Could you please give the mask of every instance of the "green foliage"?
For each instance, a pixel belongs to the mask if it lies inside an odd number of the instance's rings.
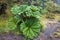
[[[12,17],[12,19],[11,17],[7,23],[8,30],[14,30],[16,28],[18,19],[14,17]]]
[[[37,7],[32,5],[30,6],[24,5],[20,5],[22,6],[16,6],[12,7],[11,12],[14,14],[19,14],[17,15],[26,14],[24,15],[30,17],[31,16],[39,18],[41,14],[40,13]],[[17,12],[17,10],[18,10],[18,11]]]
[[[26,19],[26,21],[22,23],[21,23],[20,27],[21,26],[20,28],[24,35],[28,37],[29,38],[33,39],[34,37],[38,36],[38,34],[40,31],[40,26],[39,22],[36,22],[39,20],[32,18],[30,19]]]
[[[39,9],[41,14],[45,14],[49,12],[47,10],[42,8],[42,7],[39,6]]]
[[[15,30],[20,29],[17,31],[22,32],[23,35],[28,38],[32,39],[38,36],[40,32],[41,29],[42,31],[43,26],[41,24],[39,19],[41,15],[41,12],[39,7],[31,5],[31,6],[26,5],[22,5],[18,6],[16,5],[11,8],[11,13],[15,15],[16,16],[14,16],[10,19],[9,20],[7,24],[9,30]]]

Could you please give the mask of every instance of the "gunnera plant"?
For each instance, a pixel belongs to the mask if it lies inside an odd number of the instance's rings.
[[[21,6],[17,5],[19,6],[16,5],[11,8],[11,12],[14,16],[13,17],[9,19],[8,23],[7,23],[9,30],[15,30],[19,29],[19,32],[23,32],[21,33],[25,36],[24,37],[34,40],[33,39],[39,35],[41,30],[42,30],[43,25],[41,24],[39,19],[41,15],[41,7],[39,7],[31,5],[30,6],[28,5],[19,5]],[[27,40],[28,40],[28,39],[27,38]]]

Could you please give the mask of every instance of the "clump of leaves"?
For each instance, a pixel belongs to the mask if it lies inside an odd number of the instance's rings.
[[[16,15],[10,19],[9,20],[7,24],[9,29],[11,30],[15,30],[16,28],[19,29],[19,32],[22,32],[23,35],[28,38],[32,39],[36,37],[37,37],[40,32],[40,30],[41,30],[43,26],[41,24],[39,19],[41,15],[40,9],[36,6],[30,5],[31,6],[26,5],[22,5],[18,6],[16,5],[11,8],[11,13],[14,15]]]
[[[50,12],[59,12],[59,8],[60,9],[59,5],[58,5],[52,1],[48,1],[44,4],[46,5],[46,9]]]
[[[13,7],[11,11],[12,11],[12,13],[16,15],[17,13],[17,15],[21,15],[22,13],[23,16],[27,16],[30,17],[30,16],[34,17],[38,17],[39,15],[39,18],[41,14],[40,13],[38,8],[32,5],[33,6],[22,5],[21,6],[17,6],[19,7],[15,6]],[[18,11],[17,12],[17,10],[18,10]],[[37,15],[37,13],[38,13],[38,14]]]

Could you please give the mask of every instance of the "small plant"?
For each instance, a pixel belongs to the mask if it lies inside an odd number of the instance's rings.
[[[39,19],[41,15],[40,8],[37,7],[32,5],[28,6],[29,5],[22,5],[18,6],[16,5],[11,8],[11,12],[14,16],[10,19],[9,20],[7,24],[10,31],[11,30],[17,30],[18,28],[19,32],[23,32],[21,33],[26,37],[30,39],[33,39],[38,36],[40,32],[42,29],[43,25],[41,24]]]

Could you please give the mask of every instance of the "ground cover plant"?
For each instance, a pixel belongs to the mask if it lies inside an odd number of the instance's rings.
[[[31,5],[30,6],[28,5],[22,5],[18,6],[20,5],[16,5],[11,8],[11,12],[14,16],[8,20],[10,21],[7,22],[7,26],[10,31],[14,30],[18,30],[20,34],[21,32],[23,36],[24,35],[25,38],[28,38],[33,40],[33,39],[39,35],[41,30],[42,30],[43,26],[40,21],[39,18],[40,18],[42,14],[40,13],[42,13],[41,10],[43,8]]]

